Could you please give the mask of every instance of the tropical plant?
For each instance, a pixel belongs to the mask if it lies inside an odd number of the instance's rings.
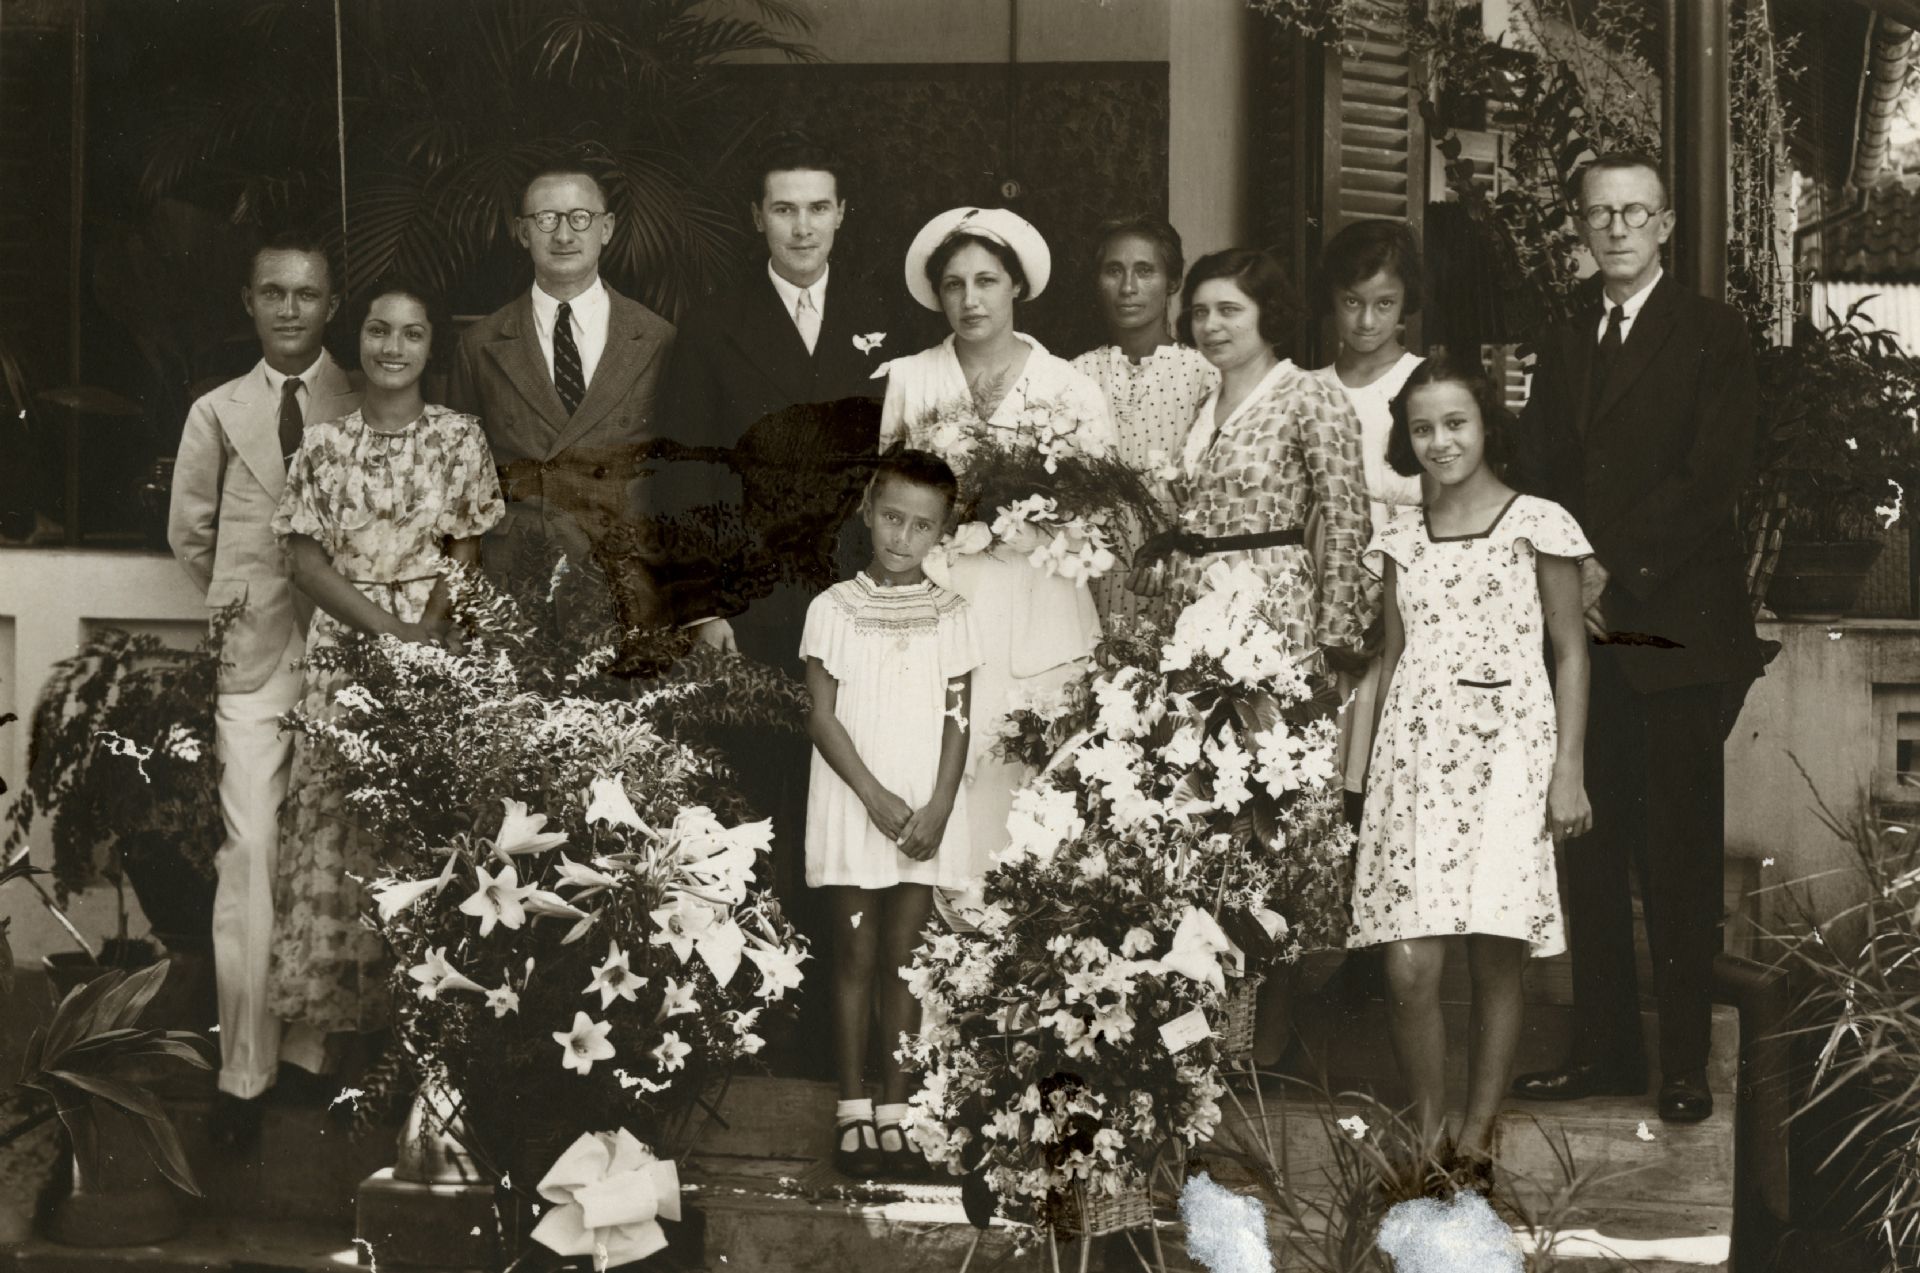
[[[137,1131],[141,1147],[168,1180],[195,1196],[201,1194],[168,1113],[152,1093],[126,1074],[135,1063],[167,1057],[207,1069],[211,1064],[201,1052],[204,1040],[190,1032],[138,1027],[138,1019],[167,976],[171,961],[164,960],[137,971],[114,969],[69,991],[47,1024],[35,1030],[27,1044],[21,1086],[40,1094],[47,1102],[19,1124],[0,1134],[0,1144],[7,1143],[56,1115],[62,1121],[76,1155],[87,1161],[98,1161],[100,1146],[95,1127],[95,1102],[127,1115]]]
[[[766,52],[812,61],[807,15],[793,0],[754,0],[751,18],[713,14],[703,0],[508,0],[479,6],[464,0],[342,0],[331,6],[277,0],[255,4],[238,23],[227,8],[188,5],[148,19],[182,27],[148,40],[156,68],[136,81],[161,86],[144,106],[142,194],[151,199],[175,193],[221,208],[237,223],[267,224],[326,211],[336,232],[345,219],[344,252],[351,286],[400,266],[445,289],[488,267],[525,268],[509,232],[529,168],[559,155],[584,164],[600,179],[618,216],[602,268],[618,285],[670,316],[731,267],[738,255],[739,199],[721,184],[728,157],[746,138],[717,124],[730,82],[710,69],[743,53]],[[332,62],[337,18],[342,76],[288,71]],[[203,55],[179,67],[177,50],[197,43]]]
[[[1869,297],[1856,301],[1843,317],[1829,311],[1827,325],[1798,324],[1793,343],[1763,351],[1758,366],[1764,425],[1756,475],[1747,500],[1746,523],[1762,543],[1777,529],[1804,543],[1872,539],[1901,515],[1905,487],[1920,460],[1916,423],[1920,409],[1920,362],[1902,348],[1895,333],[1877,326],[1864,310]]]
[[[32,714],[27,779],[9,813],[10,828],[0,858],[13,859],[41,818],[51,821],[56,896],[62,901],[103,877],[116,888],[119,940],[127,940],[126,865],[133,859],[175,854],[202,878],[211,881],[223,827],[218,798],[219,767],[212,740],[222,637],[239,612],[237,604],[215,615],[206,638],[192,651],[166,645],[156,636],[103,627],[89,636],[76,653],[54,666]]]
[[[1851,881],[1860,900],[1837,911],[1790,887],[1783,890],[1794,910],[1794,925],[1782,938],[1785,962],[1800,989],[1794,1017],[1797,1032],[1819,1046],[1818,1059],[1796,1121],[1838,1116],[1842,1125],[1817,1170],[1833,1173],[1861,1199],[1853,1219],[1861,1235],[1880,1245],[1891,1269],[1920,1267],[1920,837],[1908,826],[1884,824],[1864,810],[1847,823],[1822,806],[1823,821],[1852,848]]]

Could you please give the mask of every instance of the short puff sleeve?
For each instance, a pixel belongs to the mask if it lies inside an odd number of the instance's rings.
[[[444,501],[436,524],[436,533],[455,540],[480,537],[504,518],[505,507],[495,463],[478,420],[474,416],[449,412],[442,420],[451,434]]]
[[[1417,507],[1394,507],[1386,525],[1377,529],[1362,554],[1362,563],[1366,570],[1376,577],[1384,577],[1386,560],[1390,558],[1402,571],[1411,564],[1414,544],[1410,536],[1424,532],[1424,509]]]
[[[840,682],[847,680],[854,660],[852,645],[855,634],[852,611],[843,598],[844,585],[836,585],[814,598],[807,610],[799,652],[801,658],[816,658],[831,677]]]
[[[1523,544],[1529,552],[1575,560],[1593,556],[1593,549],[1577,521],[1564,507],[1549,500],[1530,496],[1522,496],[1503,530],[1510,536],[1517,556],[1522,550]]]
[[[985,662],[972,607],[960,594],[943,589],[939,593],[939,620],[937,629],[941,675],[950,681],[979,667]]]

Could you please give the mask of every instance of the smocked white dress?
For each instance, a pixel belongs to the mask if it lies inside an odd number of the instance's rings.
[[[1537,957],[1566,949],[1545,803],[1556,749],[1555,705],[1543,653],[1543,613],[1536,575],[1537,553],[1578,560],[1593,551],[1571,514],[1550,501],[1516,494],[1486,533],[1433,538],[1422,510],[1403,510],[1369,543],[1363,562],[1378,575],[1392,558],[1406,646],[1393,677],[1373,750],[1366,807],[1357,850],[1350,947],[1418,937],[1474,933],[1524,939]]]
[[[895,587],[882,586],[863,572],[817,596],[809,606],[800,649],[802,657],[817,658],[838,684],[834,709],[862,761],[882,785],[917,810],[932,798],[939,766],[949,681],[979,667],[983,659],[971,608],[961,594],[929,581]],[[878,889],[906,882],[961,889],[970,881],[968,790],[960,783],[939,852],[923,862],[908,857],[876,826],[858,797],[815,749],[811,763],[805,845],[807,886],[844,885]]]

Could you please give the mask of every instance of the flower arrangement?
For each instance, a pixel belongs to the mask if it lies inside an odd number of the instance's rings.
[[[1014,799],[1010,843],[987,876],[975,932],[941,935],[917,950],[908,983],[927,1008],[927,1025],[905,1050],[928,1075],[907,1122],[922,1152],[951,1171],[980,1171],[1002,1201],[1033,1207],[1045,1224],[1059,1224],[1065,1195],[1075,1190],[1110,1196],[1143,1183],[1157,1155],[1207,1138],[1220,1120],[1221,1052],[1213,1040],[1231,988],[1266,965],[1339,938],[1352,844],[1334,792],[1335,725],[1269,613],[1259,575],[1221,563],[1171,628],[1122,637],[1103,647],[1101,666],[1076,689],[1016,711],[1003,750],[1046,766]]]
[[[949,554],[964,555],[1002,548],[1026,557],[1035,568],[1070,579],[1096,579],[1120,565],[1130,525],[1156,527],[1165,516],[1146,480],[1082,429],[1082,417],[1061,400],[1030,398],[1023,403],[1016,428],[989,425],[973,401],[942,402],[907,425],[906,443],[944,457],[960,476],[959,525],[947,546]]]
[[[449,576],[454,616],[465,636],[458,650],[363,637],[313,655],[349,670],[334,713],[295,717],[296,726],[328,747],[344,768],[350,808],[380,844],[383,873],[369,884],[372,922],[392,950],[403,1072],[388,1076],[388,1087],[441,1081],[462,1095],[477,1157],[502,1169],[521,1148],[539,1145],[546,1161],[525,1164],[527,1187],[576,1135],[626,1129],[658,1147],[709,1081],[762,1048],[763,1015],[799,984],[807,949],[754,876],[771,843],[770,823],[744,820],[717,755],[697,742],[698,705],[712,697],[794,707],[778,675],[734,659],[709,667],[686,658],[670,677],[642,683],[608,675],[616,655],[610,642],[565,659],[520,618],[517,606],[476,575],[459,570]]]

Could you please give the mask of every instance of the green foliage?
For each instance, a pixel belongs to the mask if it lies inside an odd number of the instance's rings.
[[[51,819],[56,893],[63,900],[102,877],[120,887],[122,860],[158,844],[174,845],[188,862],[210,879],[223,830],[218,800],[219,769],[213,738],[221,641],[240,610],[237,604],[215,616],[207,638],[191,652],[169,647],[158,638],[105,627],[89,637],[75,654],[55,665],[32,715],[28,777],[10,812],[10,830],[0,854],[12,858],[41,818]]]
[[[1857,1187],[1863,1200],[1855,1221],[1861,1233],[1883,1247],[1891,1269],[1920,1266],[1920,837],[1909,827],[1883,824],[1863,812],[1848,826],[1823,808],[1824,821],[1853,848],[1852,876],[1864,899],[1836,914],[1822,912],[1808,899],[1788,891],[1798,916],[1785,943],[1785,961],[1801,988],[1794,1016],[1796,1032],[1821,1043],[1818,1064],[1796,1120],[1839,1109],[1846,1120],[1841,1136],[1819,1166]]]
[[[581,162],[599,178],[619,216],[601,268],[617,283],[670,316],[728,270],[737,256],[741,197],[719,183],[726,159],[746,138],[719,131],[726,81],[706,70],[739,54],[761,50],[812,61],[804,10],[787,0],[755,0],[752,17],[714,16],[700,0],[423,0],[386,4],[346,2],[338,6],[259,2],[237,23],[226,6],[180,6],[151,47],[174,50],[197,38],[223,51],[195,75],[157,64],[141,82],[162,85],[139,143],[144,161],[142,192],[149,199],[180,194],[225,209],[236,223],[267,224],[324,211],[337,235],[343,198],[336,112],[344,112],[346,259],[353,286],[398,266],[446,289],[490,260],[512,260],[511,224],[529,168],[557,155]],[[335,101],[333,9],[342,16],[344,98]]]
[[[1914,425],[1920,408],[1920,364],[1902,348],[1893,332],[1877,327],[1863,311],[1864,297],[1842,317],[1831,313],[1826,328],[1801,323],[1792,344],[1763,351],[1758,368],[1765,426],[1755,484],[1748,503],[1748,521],[1784,504],[1788,528],[1797,539],[1816,542],[1855,540],[1876,537],[1888,515],[1877,510],[1898,510],[1899,487],[1909,482],[1920,456]]]
[[[202,1040],[193,1033],[138,1027],[138,1019],[166,978],[171,964],[165,960],[138,971],[112,970],[68,992],[47,1024],[35,1030],[27,1045],[21,1085],[52,1100],[76,1153],[84,1159],[99,1153],[94,1116],[96,1102],[128,1114],[146,1153],[170,1181],[196,1196],[201,1195],[169,1115],[152,1093],[128,1077],[127,1069],[139,1062],[165,1057],[210,1069]]]

